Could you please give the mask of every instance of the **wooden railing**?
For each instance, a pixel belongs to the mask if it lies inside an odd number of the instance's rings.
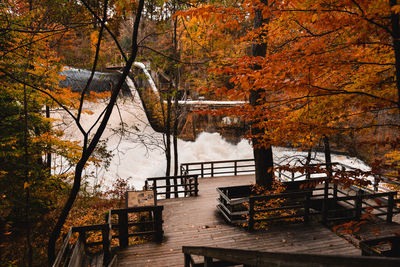
[[[69,256],[71,252],[71,248],[69,244],[72,234],[72,227],[68,232],[64,238],[62,245],[58,254],[52,266],[55,267],[63,266],[67,266],[68,256]]]
[[[82,266],[88,258],[86,251],[87,248],[95,246],[102,245],[103,249],[103,262],[108,263],[111,258],[110,242],[111,242],[110,228],[110,224],[101,224],[97,225],[93,225],[76,227],[72,227],[65,237],[61,248],[58,254],[54,263],[53,262],[53,267],[64,266],[68,266],[73,267],[78,266]],[[87,242],[88,232],[95,232],[97,231],[101,231],[101,241],[91,242]],[[70,246],[70,241],[73,233],[78,233],[78,239],[74,245]]]
[[[254,224],[257,223],[286,219],[290,219],[303,218],[305,223],[309,222],[310,210],[310,195],[312,195],[312,191],[309,190],[305,191],[301,191],[297,192],[285,193],[263,196],[254,196],[249,198],[248,223],[248,230],[250,231],[254,230]],[[272,207],[266,207],[265,203],[272,200],[278,199],[282,202]],[[285,211],[285,215],[280,215],[281,211]],[[271,215],[271,212],[277,212],[277,215]],[[270,213],[269,216],[262,216],[266,213]]]
[[[127,247],[129,244],[129,237],[137,236],[140,237],[149,236],[153,236],[153,240],[158,242],[162,242],[163,235],[162,222],[163,224],[162,214],[163,206],[147,206],[145,207],[137,207],[122,209],[117,209],[111,210],[111,215],[117,215],[117,224],[112,224],[112,229],[118,230],[118,234],[111,237],[114,238],[118,238],[120,247]],[[140,221],[130,221],[128,215],[136,212],[136,219],[144,218]],[[128,230],[132,227],[137,227],[139,230],[132,232]],[[150,225],[150,229],[146,228]]]
[[[251,174],[255,173],[255,166],[254,159],[242,159],[238,160],[233,160],[215,161],[201,162],[181,163],[180,168],[181,175],[197,174],[200,177],[229,176],[231,175],[235,176],[243,174]],[[294,171],[285,170],[285,171],[278,169],[282,165],[275,163],[274,165],[277,169],[275,175],[281,179],[288,181],[298,180],[301,178],[310,178],[310,176],[307,172],[301,173]],[[320,164],[312,164],[308,165],[309,167],[322,166],[327,164],[322,163]],[[332,163],[333,166],[339,163]]]
[[[329,267],[337,266],[368,267],[384,266],[387,267],[395,267],[400,266],[400,258],[371,257],[355,256],[333,255],[309,254],[292,253],[264,252],[258,251],[208,247],[196,247],[182,246],[182,252],[184,253],[185,267],[196,266],[235,266],[239,265],[248,266],[314,266]],[[195,264],[192,255],[195,255],[204,257],[204,263],[199,263]]]
[[[198,194],[198,175],[183,175],[181,176],[159,177],[147,178],[145,182],[145,188],[148,190],[153,190],[156,203],[157,203],[158,196],[164,196],[164,198],[170,198],[171,196],[176,198],[180,197],[197,196]]]
[[[244,186],[226,187],[216,188],[219,195],[218,199],[219,203],[217,207],[226,220],[233,224],[242,223],[248,223],[248,229],[252,232],[255,224],[268,221],[276,221],[286,219],[291,219],[302,218],[306,224],[309,220],[310,216],[320,215],[323,223],[342,220],[360,220],[363,213],[369,212],[374,216],[386,216],[386,221],[391,222],[394,214],[400,213],[400,211],[395,204],[399,202],[395,198],[397,192],[386,192],[378,193],[366,191],[358,188],[348,189],[350,192],[343,191],[333,184],[329,184],[328,179],[323,179],[324,186],[313,187],[306,184],[316,182],[312,180],[307,180],[284,183],[287,187],[285,192],[279,194],[255,196],[251,196],[251,186]],[[279,200],[279,205],[269,207],[265,204],[272,199],[275,203]],[[276,214],[271,216],[265,216],[265,213]],[[284,215],[279,215],[279,211],[284,211]],[[378,203],[374,204],[376,199],[379,199]]]
[[[200,177],[228,176],[232,175],[236,176],[242,174],[251,174],[255,173],[255,168],[254,159],[242,159],[240,160],[232,160],[216,161],[200,162],[182,163],[180,166],[180,171],[181,175],[185,175],[196,174]],[[302,173],[289,170],[282,170],[278,167],[283,167],[279,164],[275,163],[274,165],[276,169],[275,174],[276,177],[283,181],[291,181],[314,178],[322,178],[327,176],[323,171],[321,174],[310,174],[307,169]],[[380,175],[373,175],[373,188],[376,193],[379,190],[387,191],[387,189],[379,185],[380,181],[400,186],[400,182],[395,181],[387,177]],[[337,162],[332,162],[330,165],[334,171],[351,171],[356,170],[356,168]],[[325,168],[326,164],[324,163],[318,163],[316,164],[310,164],[303,167],[314,168]]]
[[[119,239],[119,247],[127,247],[129,244],[129,237],[138,236],[138,237],[153,236],[153,241],[162,242],[163,234],[162,222],[163,224],[162,214],[163,206],[149,206],[145,207],[139,207],[123,209],[114,209],[109,211],[106,217],[106,224],[72,227],[64,239],[63,243],[54,263],[52,267],[66,266],[75,267],[82,266],[85,260],[88,256],[85,250],[89,247],[98,246],[102,245],[103,259],[104,265],[110,264],[111,267],[117,262],[112,258],[111,247],[111,240],[115,238]],[[93,242],[88,242],[89,232],[96,232],[101,231],[101,240]],[[69,244],[73,233],[78,233],[78,241],[71,247]],[[129,214],[135,213],[137,221],[129,221]],[[129,231],[131,227],[136,227],[135,231]],[[117,230],[118,234],[112,234],[112,230]],[[116,223],[113,223],[113,217],[117,217]]]
[[[183,163],[180,165],[180,169],[181,175],[197,174],[200,177],[211,177],[223,175],[229,175],[250,174],[255,172],[254,159],[243,159],[239,160],[233,160],[217,161],[201,162]]]

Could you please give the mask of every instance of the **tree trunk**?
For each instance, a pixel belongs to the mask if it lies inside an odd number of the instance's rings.
[[[178,176],[178,163],[179,165],[178,158],[178,131],[179,113],[178,98],[180,79],[180,72],[179,67],[177,63],[180,59],[180,55],[178,51],[177,27],[177,23],[178,17],[174,17],[174,24],[173,39],[174,57],[177,62],[175,62],[174,69],[174,76],[175,86],[174,90],[175,94],[174,95],[175,99],[174,104],[174,111],[173,134],[173,140],[174,160],[174,176]],[[174,12],[176,12],[176,4],[174,1]],[[176,178],[175,180],[174,179],[176,185]]]
[[[398,95],[397,103],[398,105],[398,109],[400,112],[400,28],[399,21],[400,23],[400,18],[399,14],[398,14],[393,11],[392,10],[391,15],[392,37],[394,53],[395,55],[395,72],[396,84]],[[390,6],[393,7],[393,6],[397,5],[397,0],[390,0]]]
[[[328,178],[331,179],[332,177],[332,167],[331,156],[331,152],[330,148],[329,139],[328,137],[324,135],[323,138],[324,146],[325,160],[326,164],[326,168],[328,172]]]
[[[255,176],[256,184],[263,186],[270,189],[274,179],[273,174],[273,161],[272,148],[271,146],[265,147],[258,147],[259,142],[258,138],[254,137],[252,139],[256,173]],[[251,90],[249,100],[251,106],[257,106],[261,104],[266,99],[263,99],[261,94],[263,90],[260,89],[256,90]],[[252,47],[252,56],[265,56],[267,48],[267,43],[263,43],[261,44],[254,44]],[[262,15],[261,10],[256,10],[254,20],[254,28],[256,29],[261,27],[269,21],[263,18]],[[252,135],[263,134],[265,130],[255,126],[251,126],[251,131]],[[253,69],[257,70],[261,67],[258,66],[254,66]]]
[[[170,177],[171,167],[171,121],[172,103],[171,94],[172,84],[170,84],[169,87],[167,94],[167,108],[166,113],[165,132],[165,136],[166,148],[165,152],[166,158],[166,177]],[[166,181],[166,199],[170,198],[170,181],[168,178]]]
[[[48,170],[49,174],[51,174],[52,159],[51,146],[52,145],[48,145],[47,149],[49,150],[49,151],[46,156],[46,166]],[[46,118],[50,118],[50,108],[47,104],[46,107]]]
[[[49,238],[48,253],[48,257],[49,265],[51,266],[55,259],[55,246],[58,238],[59,238],[61,230],[70,211],[79,191],[81,182],[82,172],[86,163],[96,147],[106,127],[112,112],[121,88],[125,80],[129,73],[137,54],[138,48],[137,39],[140,21],[141,16],[144,4],[144,0],[140,0],[138,5],[136,17],[134,24],[132,38],[131,56],[127,62],[125,67],[117,84],[113,89],[111,93],[110,99],[105,112],[98,128],[88,146],[87,144],[88,136],[85,136],[84,147],[81,157],[75,168],[74,183],[67,201],[63,208],[60,216]],[[105,13],[106,14],[108,0],[105,0]],[[106,15],[103,16],[106,18]]]

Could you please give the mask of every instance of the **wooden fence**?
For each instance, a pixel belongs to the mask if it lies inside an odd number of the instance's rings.
[[[163,206],[146,206],[144,207],[137,207],[122,209],[117,209],[111,210],[111,215],[117,215],[117,224],[113,224],[112,227],[113,230],[118,230],[118,234],[112,236],[112,238],[118,238],[119,242],[119,247],[127,247],[129,244],[129,237],[136,237],[153,236],[153,240],[160,242],[162,241],[163,233],[162,225],[163,221],[162,216]],[[139,219],[143,218],[143,220],[129,221],[129,214],[133,214],[137,215],[134,218]],[[136,231],[132,232],[128,231],[132,227],[137,227]],[[150,229],[145,229],[149,226],[151,226]]]
[[[232,175],[235,176],[242,174],[251,174],[255,173],[255,168],[254,159],[241,159],[239,160],[209,161],[205,162],[200,162],[182,163],[180,166],[180,171],[181,175],[189,175],[193,174],[197,175],[201,178],[205,177],[224,176]],[[322,178],[326,177],[325,172],[310,174],[307,169],[302,173],[289,170],[280,170],[281,165],[275,163],[274,165],[277,169],[275,174],[280,180],[293,181],[303,179],[318,178]],[[386,189],[378,185],[380,181],[400,186],[400,183],[388,177],[380,175],[373,175],[373,181],[374,191],[378,191],[378,189]],[[337,162],[332,162],[330,165],[334,171],[350,171],[357,170],[350,166]],[[303,167],[314,168],[325,168],[326,163],[319,163],[315,164],[310,164]]]
[[[196,266],[235,266],[239,265],[248,266],[293,266],[304,267],[308,266],[335,267],[349,266],[354,267],[374,267],[378,266],[393,267],[400,266],[400,258],[371,257],[355,256],[333,255],[309,254],[291,253],[265,252],[249,250],[231,249],[224,248],[183,246],[181,251],[184,253],[185,267]],[[204,264],[197,263],[196,265],[191,255],[195,255],[204,257]]]
[[[109,211],[105,219],[107,223],[95,225],[72,227],[64,239],[63,243],[54,263],[52,267],[66,266],[75,267],[84,265],[85,261],[88,257],[87,248],[95,246],[102,246],[104,264],[109,263],[112,265],[115,263],[115,259],[112,260],[111,247],[111,239],[119,239],[119,247],[125,247],[129,245],[129,237],[138,236],[138,237],[153,236],[153,240],[161,243],[163,236],[162,222],[163,224],[162,214],[163,206],[148,206],[146,207],[138,207],[123,209],[114,209]],[[86,241],[92,232],[101,232],[101,240],[93,242]],[[69,243],[74,232],[78,233],[78,241],[71,247]],[[138,221],[130,221],[128,217],[133,217],[136,219],[144,218],[144,220]],[[112,223],[115,216],[117,223]],[[129,214],[135,214],[135,216],[129,216]],[[117,234],[113,234],[113,231],[117,231]],[[146,229],[149,225],[151,229]],[[133,227],[133,231],[130,231]]]
[[[145,182],[145,186],[146,190],[153,190],[156,203],[158,196],[164,196],[165,198],[169,198],[172,196],[176,198],[180,197],[197,196],[198,194],[198,175],[180,175],[182,176],[159,177],[147,178]]]
[[[287,187],[286,191],[279,194],[251,196],[251,186],[244,186],[226,187],[216,188],[219,195],[218,202],[219,200],[218,208],[222,215],[231,223],[248,223],[248,229],[252,232],[255,224],[270,221],[275,221],[287,219],[302,219],[306,224],[311,216],[319,215],[323,223],[342,220],[360,220],[363,213],[370,211],[375,216],[380,217],[384,216],[387,222],[392,222],[393,214],[400,213],[400,211],[395,204],[400,202],[395,197],[398,192],[385,192],[381,193],[371,192],[358,188],[350,189],[346,192],[329,183],[328,179],[323,180],[324,185],[315,187],[310,186],[316,181],[308,180],[284,183]],[[278,204],[270,205],[271,201]],[[379,204],[374,201],[378,199]]]
[[[180,165],[180,169],[181,175],[197,174],[200,177],[212,177],[222,175],[231,175],[250,174],[255,172],[254,159],[243,159],[239,160],[233,160],[217,161],[201,162],[183,163]]]
[[[201,178],[205,177],[226,176],[230,175],[234,176],[246,174],[255,174],[255,166],[254,159],[241,159],[239,160],[232,160],[216,161],[200,162],[182,163],[180,166],[180,171],[181,175],[185,175],[196,174]],[[326,173],[316,174],[311,174],[306,171],[301,173],[293,170],[284,170],[280,169],[281,165],[275,163],[274,165],[276,169],[275,174],[280,180],[289,181],[293,181],[303,179],[317,178],[321,178],[326,177]],[[317,168],[322,167],[326,165],[324,162],[319,164],[310,164],[306,167],[311,168]],[[334,166],[339,166],[343,171],[343,168],[340,163],[335,162],[330,164]]]

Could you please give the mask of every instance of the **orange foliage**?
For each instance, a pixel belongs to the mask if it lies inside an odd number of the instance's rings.
[[[398,14],[398,6],[391,7],[388,1],[369,1],[365,0],[351,1],[302,1],[298,0],[280,1],[250,1],[246,0],[230,5],[225,2],[201,6],[175,14],[189,19],[192,24],[206,23],[213,24],[206,36],[223,35],[230,40],[228,46],[212,53],[220,55],[209,63],[210,78],[207,85],[208,91],[227,99],[247,99],[251,90],[261,90],[264,101],[257,106],[246,105],[223,111],[240,117],[255,126],[264,129],[264,133],[252,137],[262,138],[261,146],[278,145],[308,148],[317,145],[322,136],[357,134],[378,140],[377,130],[386,129],[390,132],[391,144],[398,147],[399,142],[392,141],[398,136],[398,104],[399,100],[395,62],[394,32],[390,19],[392,14]],[[258,43],[266,43],[268,47],[266,57],[252,57],[245,48]],[[257,8],[269,21],[255,30],[248,29]],[[241,35],[231,35],[230,31],[242,31]],[[237,49],[238,53],[223,53],[230,49]],[[376,143],[371,141],[373,150]],[[192,28],[200,32],[199,28]]]

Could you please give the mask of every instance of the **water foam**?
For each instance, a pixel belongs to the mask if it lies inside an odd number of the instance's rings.
[[[85,174],[93,173],[95,178],[87,181],[91,186],[97,186],[102,190],[110,188],[117,177],[129,180],[129,184],[137,189],[141,189],[147,177],[161,176],[165,175],[166,162],[163,147],[163,136],[152,129],[148,121],[138,94],[131,80],[127,77],[127,84],[133,96],[120,98],[112,114],[102,139],[106,141],[107,147],[113,154],[110,164],[109,169],[90,167],[86,168]],[[253,158],[252,148],[249,142],[244,139],[236,145],[229,143],[218,133],[200,133],[194,142],[178,140],[179,163]],[[94,114],[82,114],[82,125],[87,131],[104,109],[106,103],[89,103],[84,106]],[[305,157],[307,153],[280,147],[273,147],[274,160],[281,163],[294,162],[292,157]],[[343,156],[332,155],[332,160],[363,169],[370,169],[364,163],[357,159]],[[72,126],[65,130],[65,138],[76,140],[82,139],[76,127]],[[315,157],[317,161],[323,162],[323,153],[316,153]],[[66,114],[58,113],[59,117],[68,122]],[[125,131],[117,133],[121,127],[122,123]],[[74,123],[70,119],[70,126]]]

